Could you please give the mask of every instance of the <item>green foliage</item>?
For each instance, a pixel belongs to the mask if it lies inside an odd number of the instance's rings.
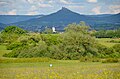
[[[4,35],[5,37],[5,41],[9,42],[9,44],[7,44],[7,49],[12,50],[11,52],[3,55],[5,57],[23,58],[27,58],[42,57],[48,57],[54,59],[72,60],[76,60],[79,59],[82,61],[89,61],[96,62],[100,60],[96,58],[98,57],[99,58],[110,58],[108,57],[115,58],[120,58],[120,54],[119,47],[120,49],[119,45],[111,46],[112,47],[107,47],[98,43],[96,40],[97,39],[93,36],[91,34],[89,31],[89,26],[88,26],[83,22],[78,23],[80,24],[75,24],[75,23],[67,25],[69,26],[65,28],[65,32],[61,34],[44,34],[34,33],[20,34],[16,34],[16,32],[11,34],[10,35],[7,33],[3,33],[3,37]],[[5,36],[6,35],[8,35],[10,36]]]
[[[12,43],[6,47],[8,48],[6,49],[10,50],[20,47],[25,46],[23,44],[19,42],[20,43],[16,42],[14,43]]]
[[[69,24],[65,29],[66,32],[77,32],[85,34],[88,33],[88,29],[91,28],[85,24],[86,23],[82,21],[78,24],[74,23],[73,24]]]
[[[110,47],[110,48],[103,45],[98,44],[96,47],[98,48],[98,57],[103,58],[110,58],[108,57],[115,58],[120,58],[120,53],[116,51],[114,47]],[[120,49],[118,48],[117,48],[118,50]]]
[[[5,43],[9,43],[9,44],[17,40],[18,37],[19,39],[19,35],[15,34],[7,33],[3,33],[1,37],[3,40],[2,42]]]
[[[60,41],[59,36],[58,34],[42,34],[41,37],[42,41],[44,41],[48,46],[52,45],[56,45],[59,44]]]
[[[120,38],[120,29],[116,30],[108,30],[104,31],[106,30],[101,30],[94,33],[94,35],[98,38]]]
[[[42,33],[48,34],[52,34],[53,32],[51,28],[45,28],[44,32]]]
[[[120,54],[120,44],[117,44],[113,46],[113,49],[116,49],[114,50]]]
[[[115,63],[119,62],[119,60],[115,58],[109,58],[105,59],[101,62],[104,63]]]
[[[64,56],[64,51],[61,50],[59,46],[55,45],[51,45],[53,46],[49,46],[48,49],[49,53],[48,54],[49,57],[55,59],[62,59],[66,56]]]
[[[107,42],[116,43],[120,43],[120,42],[119,38],[118,40],[111,40]]]
[[[15,49],[11,52],[7,54],[6,54],[3,56],[12,57],[25,58],[38,57],[47,57],[47,52],[48,54],[47,48],[47,44],[46,46],[45,42],[41,41],[41,43],[40,41],[38,46],[26,46],[20,47],[16,49]]]
[[[34,47],[33,46],[26,48],[28,49],[21,50],[21,53],[17,56],[20,58],[24,58],[22,57],[26,58],[37,57],[47,57],[47,52],[48,54],[47,47],[47,46],[42,40],[39,45]]]
[[[7,27],[1,32],[1,36],[0,36],[3,41],[1,42],[7,43],[11,43],[15,41],[22,35],[26,34],[28,32],[16,26],[9,26]]]
[[[70,25],[67,25],[69,26],[65,28],[66,32],[61,35],[62,42],[64,49],[66,52],[67,53],[72,57],[69,57],[70,59],[74,58],[72,56],[75,54],[77,54],[74,56],[79,57],[82,55],[82,56],[86,56],[88,52],[92,54],[92,55],[96,55],[97,51],[96,47],[95,46],[96,43],[95,38],[90,35],[88,31],[89,30],[89,26],[88,26],[83,22],[79,23],[81,24],[76,24],[74,23]],[[77,57],[76,59],[78,59]]]
[[[22,34],[26,33],[26,31],[16,26],[9,26],[5,28],[2,32],[3,33],[13,33],[18,34]]]
[[[101,61],[100,58],[95,57],[91,57],[87,56],[85,57],[80,57],[79,61],[80,59],[80,62],[100,62]]]
[[[3,40],[1,32],[0,33],[0,44],[3,43]]]

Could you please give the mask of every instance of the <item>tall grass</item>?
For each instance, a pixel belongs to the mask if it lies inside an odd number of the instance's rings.
[[[74,60],[75,61],[71,60],[60,60],[60,61],[52,63],[53,65],[53,67],[49,67],[49,63],[48,62],[42,63],[44,62],[38,63],[31,63],[33,64],[29,63],[1,63],[0,68],[0,78],[3,79],[119,79],[120,77],[120,70],[119,65],[120,67],[119,63],[102,63],[96,62],[98,63],[93,63],[85,62],[87,63],[82,62],[82,63],[78,61]]]
[[[29,63],[42,62],[46,62],[55,61],[55,60],[48,58],[0,58],[0,63]]]

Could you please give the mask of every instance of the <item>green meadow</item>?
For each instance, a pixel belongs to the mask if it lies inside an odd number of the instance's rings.
[[[11,52],[9,51],[11,50],[6,50],[6,46],[2,45],[0,45],[0,75],[0,79],[119,79],[120,77],[120,63],[110,63],[92,62],[81,62],[78,60],[52,60],[46,61],[40,62],[42,61],[37,61],[33,58],[29,59],[30,58],[22,58],[24,59],[18,58],[6,58],[1,56],[5,53]],[[104,42],[109,39],[99,39],[99,41]],[[52,67],[48,66],[51,64],[52,64]],[[14,60],[18,60],[19,62],[14,61]],[[1,62],[3,61],[8,61],[6,62]],[[40,58],[36,59],[39,60]],[[36,62],[31,62],[34,61]],[[20,61],[21,59],[21,63]]]
[[[0,79],[119,79],[120,77],[120,63],[104,63],[104,64],[99,62],[97,63],[92,63],[86,62],[88,63],[84,62],[86,63],[82,62],[79,62],[77,59],[76,61],[72,60],[58,60],[60,61],[52,62],[46,62],[30,63],[1,63],[0,66]],[[51,67],[49,67],[49,63],[50,64],[52,63],[53,66]]]

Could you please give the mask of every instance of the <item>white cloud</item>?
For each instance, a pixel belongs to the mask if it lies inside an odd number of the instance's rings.
[[[51,4],[55,3],[55,0],[50,0],[47,2]]]
[[[30,8],[33,10],[34,8],[34,10],[40,7],[40,8],[43,7],[41,8],[49,7],[53,7],[51,6],[53,5],[49,4],[53,2],[53,0],[45,1],[47,0],[25,0],[32,5],[34,5]]]
[[[71,3],[65,0],[60,0],[61,3],[65,4],[69,4]]]
[[[101,10],[100,12],[101,8],[101,6],[98,6],[94,8],[93,7],[92,12],[94,12],[96,14],[101,14]]]
[[[0,15],[16,15],[17,13],[17,12],[14,8],[13,10],[7,11],[0,11]]]
[[[6,6],[10,6],[14,4],[10,4],[12,3],[8,1],[0,1],[0,8]]]
[[[109,6],[109,10],[110,12],[108,13],[120,13],[120,5],[111,5]]]
[[[6,12],[0,11],[0,15],[6,15]]]
[[[104,11],[100,12],[103,14],[115,14],[120,13],[120,5],[109,5],[111,6],[107,6],[109,7]]]
[[[38,3],[44,3],[46,1],[44,0],[25,0],[31,4]]]
[[[54,7],[52,5],[48,4],[43,4],[39,3],[39,7],[45,8],[48,7]]]
[[[80,2],[76,2],[69,0],[49,0],[48,3],[51,4],[63,4],[70,5],[81,4]]]
[[[112,5],[108,6],[109,7],[105,10],[102,10],[101,6],[98,6],[92,9],[92,13],[93,12],[96,14],[115,14],[120,13],[120,5]]]
[[[37,10],[37,7],[33,5],[32,5],[30,9],[30,11],[33,11]]]
[[[0,5],[4,5],[8,3],[7,2],[1,1],[0,0]]]
[[[9,15],[16,15],[16,10],[12,10],[7,13]]]
[[[95,3],[98,1],[96,0],[87,0],[88,2]]]
[[[79,6],[75,5],[77,6],[68,6],[68,8],[75,9],[79,9],[77,10],[81,9],[84,9],[84,6]]]
[[[34,1],[32,0],[25,0],[28,2],[32,4]]]
[[[37,15],[39,13],[36,11],[31,11],[33,12],[28,12],[27,16],[28,15]]]

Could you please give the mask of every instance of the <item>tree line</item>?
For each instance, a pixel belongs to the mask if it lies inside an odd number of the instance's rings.
[[[98,38],[120,38],[120,27],[119,29],[113,30],[103,30],[97,31],[93,34]]]

